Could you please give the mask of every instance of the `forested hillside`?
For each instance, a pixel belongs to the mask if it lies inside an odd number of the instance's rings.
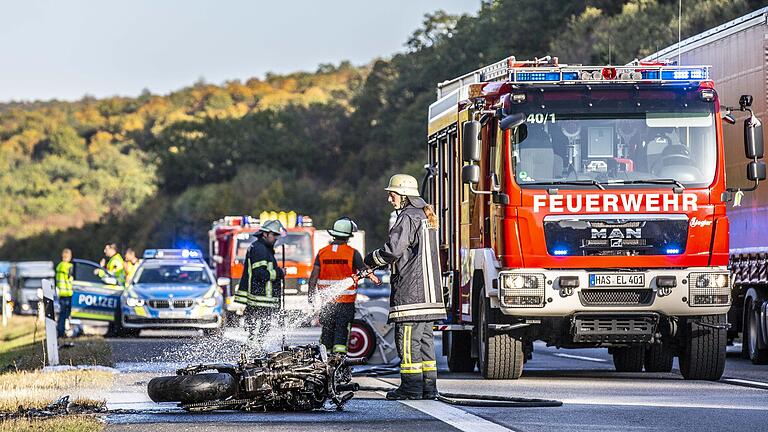
[[[369,245],[380,242],[385,235],[389,210],[382,188],[390,174],[403,170],[420,176],[423,163],[427,107],[434,99],[435,84],[509,55],[525,58],[550,54],[570,63],[621,64],[677,41],[677,0],[500,0],[483,3],[476,15],[458,17],[435,11],[405,43],[404,51],[364,67],[321,65],[315,73],[301,73],[213,85],[201,82],[168,95],[143,94],[135,98],[83,99],[77,102],[0,103],[0,257],[12,259],[53,258],[64,245],[74,248],[77,256],[96,257],[107,240],[134,247],[188,245],[204,246],[210,222],[225,214],[257,214],[262,210],[291,210],[312,215],[322,228],[341,215],[352,216],[368,234]],[[689,36],[763,6],[762,0],[683,0],[682,37]]]

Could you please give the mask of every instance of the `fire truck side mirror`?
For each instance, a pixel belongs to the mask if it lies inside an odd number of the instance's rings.
[[[521,113],[517,113],[505,117],[500,121],[499,125],[502,130],[506,130],[515,128],[519,126],[525,122],[526,118],[525,114]]]
[[[462,136],[463,142],[463,162],[476,162],[480,161],[481,156],[480,141],[479,137],[480,133],[481,125],[479,121],[473,121],[468,121],[463,124],[463,132]]]
[[[761,181],[766,179],[766,166],[765,162],[761,161],[751,161],[747,166],[747,176],[748,180],[753,181]]]
[[[762,125],[759,119],[750,112],[751,115],[744,120],[744,134],[745,154],[748,159],[762,159],[764,156],[764,147]]]
[[[475,165],[467,165],[462,168],[462,179],[463,183],[473,185],[479,183],[480,177],[480,170],[479,166]]]

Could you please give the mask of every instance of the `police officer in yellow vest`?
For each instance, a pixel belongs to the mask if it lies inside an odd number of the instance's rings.
[[[277,220],[262,221],[256,240],[250,246],[246,254],[242,276],[235,294],[235,302],[246,305],[244,314],[246,330],[249,334],[248,339],[250,344],[257,348],[261,349],[266,335],[270,331],[273,319],[281,307],[282,282],[284,278],[283,270],[276,263],[274,246],[276,241],[286,232],[282,224]]]
[[[126,286],[131,282],[134,275],[138,267],[140,262],[135,252],[132,248],[127,248],[125,252],[125,260],[124,264],[125,278],[125,282]]]
[[[324,302],[320,314],[320,322],[322,326],[320,341],[329,351],[346,354],[349,330],[355,314],[355,304],[357,289],[357,281],[349,278],[359,272],[367,269],[361,253],[347,244],[356,229],[354,222],[348,218],[341,218],[335,222],[332,229],[327,232],[333,237],[333,241],[319,251],[315,259],[312,272],[309,281],[309,301],[314,304],[319,299]],[[340,292],[333,291],[328,298],[324,298],[323,291],[345,279],[349,279],[350,284]]]
[[[124,287],[126,279],[125,274],[124,261],[122,257],[118,252],[117,247],[115,243],[107,243],[104,248],[104,253],[106,257],[100,260],[100,265],[108,270],[108,272],[117,279],[117,284]],[[97,269],[97,274],[102,278],[106,276],[103,271]]]
[[[57,266],[55,272],[55,282],[60,308],[57,324],[57,334],[60,338],[65,336],[65,323],[71,313],[73,290],[73,275],[72,252],[69,248],[62,249],[62,261]]]

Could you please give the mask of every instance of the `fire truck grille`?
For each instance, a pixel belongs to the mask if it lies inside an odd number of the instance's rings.
[[[160,299],[153,299],[148,301],[148,305],[153,308],[164,309],[170,308],[179,309],[187,308],[191,307],[194,303],[194,301],[190,299],[176,299],[172,300]]]
[[[583,290],[579,293],[582,304],[586,306],[617,306],[640,305],[650,305],[653,301],[654,295],[652,290],[648,289],[591,289],[587,290]]]
[[[572,321],[572,333],[575,342],[600,343],[642,343],[651,341],[655,332],[659,318],[657,314],[634,314],[626,316],[612,316],[600,315],[594,316],[587,314],[576,314]]]

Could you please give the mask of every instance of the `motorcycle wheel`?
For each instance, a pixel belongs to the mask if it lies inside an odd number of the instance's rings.
[[[232,375],[225,373],[204,373],[200,374],[157,377],[148,382],[148,393],[153,402],[167,402],[198,403],[225,399],[236,394],[237,390],[237,382]]]

